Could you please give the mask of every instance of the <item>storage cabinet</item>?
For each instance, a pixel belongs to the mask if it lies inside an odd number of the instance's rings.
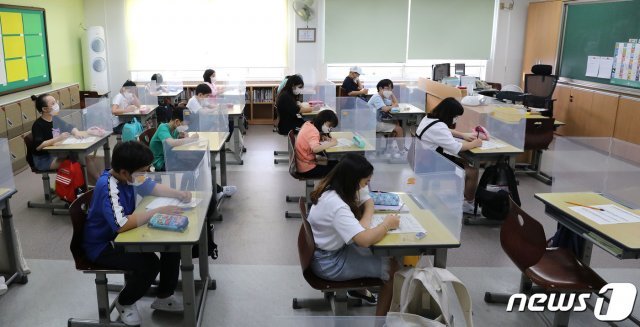
[[[277,88],[273,86],[252,86],[247,88],[250,95],[250,101],[248,102],[250,106],[250,113],[249,122],[252,124],[266,124],[264,125],[272,124],[274,119],[275,99]]]
[[[609,137],[614,136],[614,130],[616,127],[616,117],[618,110],[618,94],[592,90],[583,88],[564,85],[558,85],[554,93],[554,98],[558,100],[554,105],[554,112],[555,118],[566,123],[567,125],[559,128],[557,133],[561,135],[568,136]]]
[[[525,41],[522,66],[522,74],[521,87],[524,88],[524,74],[530,73],[531,67],[536,64],[545,64],[552,65],[555,73],[556,59],[558,52],[558,43],[560,35],[563,3],[562,1],[546,1],[542,2],[535,2],[529,3],[525,36]]]
[[[618,139],[637,144],[640,144],[640,133],[638,129],[640,125],[640,98],[634,98],[623,96],[619,98],[619,99],[614,132],[614,137]]]

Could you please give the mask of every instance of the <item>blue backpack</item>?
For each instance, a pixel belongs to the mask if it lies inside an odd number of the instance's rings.
[[[131,122],[126,123],[123,127],[122,132],[122,142],[132,141],[133,140],[137,140],[138,136],[142,133],[143,129],[142,124],[136,119],[138,118],[133,118]]]

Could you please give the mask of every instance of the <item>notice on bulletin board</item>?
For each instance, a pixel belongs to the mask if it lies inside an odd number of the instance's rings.
[[[640,60],[639,56],[640,52],[640,44],[629,42],[618,42],[615,47],[611,81],[612,84],[634,87],[640,87]]]

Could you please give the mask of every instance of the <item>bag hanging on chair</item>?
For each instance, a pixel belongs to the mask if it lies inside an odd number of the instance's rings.
[[[139,135],[142,133],[143,129],[142,125],[138,120],[137,118],[133,118],[130,122],[124,124],[122,131],[122,142],[132,141],[133,140],[137,140]]]
[[[58,168],[55,183],[55,192],[61,199],[69,203],[73,202],[78,196],[86,191],[84,176],[80,164],[67,159],[62,162]]]

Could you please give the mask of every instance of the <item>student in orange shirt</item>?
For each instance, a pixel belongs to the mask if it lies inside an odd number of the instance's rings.
[[[295,144],[295,150],[297,169],[298,173],[306,177],[323,177],[328,174],[338,162],[330,161],[325,165],[318,163],[316,156],[320,153],[333,146],[337,145],[337,139],[331,137],[330,134],[331,129],[337,127],[338,123],[338,118],[334,111],[330,110],[321,110],[314,118],[312,122],[308,121],[304,123],[299,132]]]

